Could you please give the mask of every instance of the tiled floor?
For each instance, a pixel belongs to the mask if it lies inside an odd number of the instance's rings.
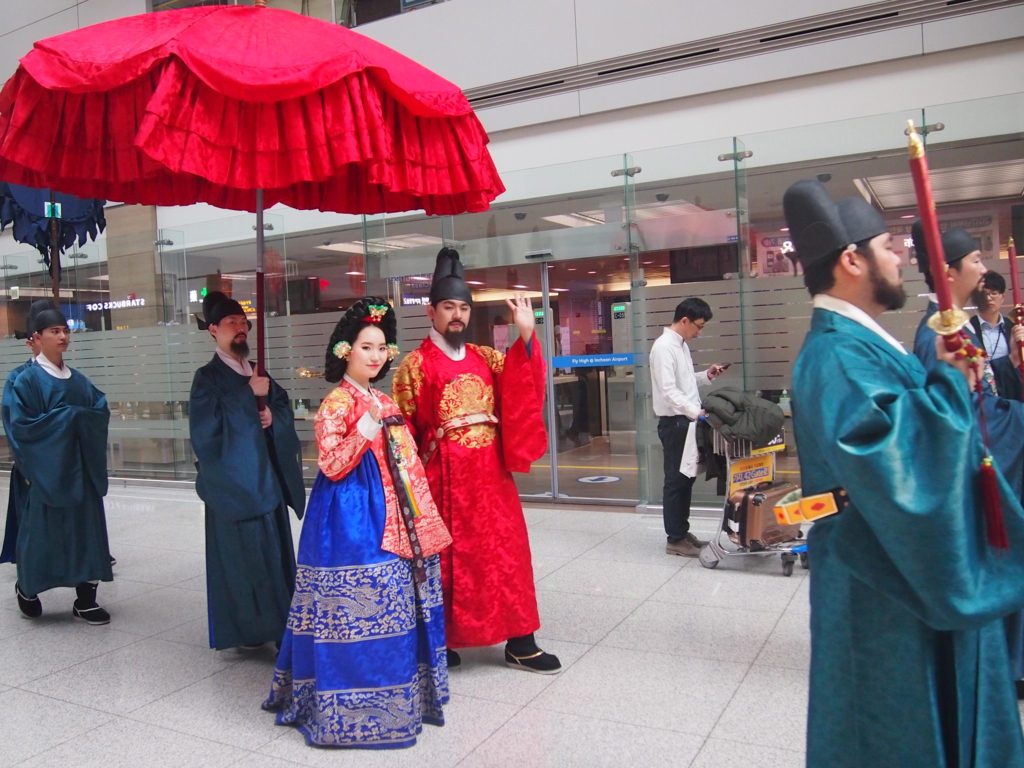
[[[259,705],[268,690],[274,657],[271,645],[258,653],[214,652],[206,644],[202,507],[192,492],[122,487],[106,497],[110,538],[117,561],[114,584],[100,586],[100,601],[114,616],[110,626],[95,628],[71,620],[72,589],[43,594],[45,616],[35,623],[21,618],[13,598],[14,567],[0,565],[0,765],[64,768],[95,766],[286,768],[290,766],[460,766],[464,767],[669,766],[676,768],[802,767],[808,655],[808,597],[805,571],[783,578],[778,558],[723,562],[716,570],[705,570],[694,560],[664,555],[660,518],[633,514],[540,509],[527,510],[539,589],[543,646],[561,656],[566,671],[552,678],[505,669],[500,647],[464,651],[464,665],[451,674],[452,699],[444,728],[427,727],[414,749],[382,752],[310,749],[293,729],[276,726]],[[697,535],[710,533],[714,521],[697,519]]]

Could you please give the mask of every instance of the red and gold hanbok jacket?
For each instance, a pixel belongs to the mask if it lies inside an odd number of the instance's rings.
[[[386,518],[381,548],[407,560],[413,556],[408,534],[402,519],[396,490],[389,471],[386,451],[392,450],[387,442],[389,429],[396,443],[409,479],[409,487],[419,513],[414,522],[416,532],[424,557],[438,553],[451,543],[451,537],[436,509],[413,437],[406,426],[384,426],[370,442],[357,428],[358,421],[369,410],[371,398],[347,381],[343,381],[323,401],[315,418],[315,431],[319,452],[319,468],[328,479],[338,481],[350,473],[359,463],[367,450],[372,451],[377,461],[385,494]],[[401,413],[396,404],[384,394],[374,390],[380,404],[381,419]]]

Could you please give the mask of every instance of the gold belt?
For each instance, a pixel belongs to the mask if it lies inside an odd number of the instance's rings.
[[[495,415],[487,413],[476,413],[468,415],[456,417],[443,422],[425,450],[421,455],[421,460],[424,465],[430,460],[438,448],[440,440],[453,431],[475,425],[487,423],[498,425],[498,419]]]

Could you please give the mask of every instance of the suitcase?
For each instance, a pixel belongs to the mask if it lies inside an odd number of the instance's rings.
[[[730,522],[729,535],[734,544],[744,547],[752,551],[757,551],[776,544],[797,539],[801,528],[800,524],[783,525],[779,523],[773,510],[775,505],[786,495],[798,489],[793,483],[763,483],[757,486],[738,491],[731,495],[727,503],[727,517]]]

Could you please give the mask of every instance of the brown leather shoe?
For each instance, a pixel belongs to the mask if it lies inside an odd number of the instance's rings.
[[[700,550],[707,542],[701,541],[693,533],[688,533],[685,538],[675,542],[667,542],[666,547],[666,554],[690,557],[698,557]]]

